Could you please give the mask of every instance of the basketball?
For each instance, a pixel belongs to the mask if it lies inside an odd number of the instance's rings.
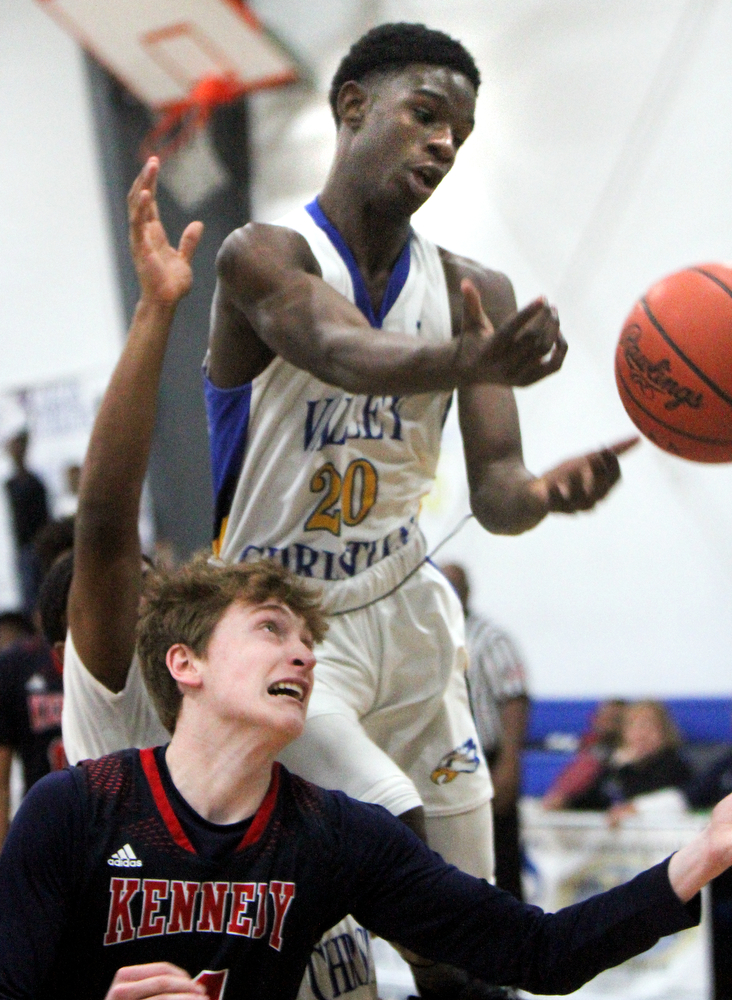
[[[642,433],[661,448],[675,455],[698,462],[718,463],[732,461],[732,265],[714,263],[691,267],[669,276],[654,284],[635,305],[624,323],[616,352],[615,371],[618,390],[627,413]]]

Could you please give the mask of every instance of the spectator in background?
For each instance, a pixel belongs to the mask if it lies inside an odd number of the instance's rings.
[[[581,737],[577,754],[560,773],[544,796],[542,801],[543,807],[549,810],[565,808],[571,802],[594,784],[620,742],[623,714],[626,703],[623,699],[611,699],[602,702],[598,705],[590,720],[590,728]]]
[[[81,468],[80,464],[69,464],[64,469],[64,491],[57,499],[55,506],[55,511],[57,519],[63,519],[72,517],[77,513]]]
[[[0,613],[0,653],[19,641],[35,636],[35,630],[31,619],[21,611],[8,610]]]
[[[681,738],[677,729],[664,706],[657,701],[641,701],[626,706],[623,711],[620,743],[591,786],[567,801],[567,808],[609,810],[608,819],[614,825],[638,809],[633,801],[636,797],[667,788],[681,788],[689,781],[690,769],[680,753]]]
[[[469,582],[464,568],[456,563],[442,566],[442,571],[458,594],[465,614],[469,664],[467,676],[471,706],[477,729],[490,770],[494,789],[493,812],[496,885],[522,900],[518,806],[521,772],[521,753],[528,720],[529,702],[525,672],[519,655],[510,637],[491,622],[471,610],[469,604]]]
[[[13,754],[17,754],[21,761],[25,791],[46,774],[66,766],[61,734],[61,721],[63,698],[62,661],[53,645],[35,633],[29,621],[24,634],[0,653],[0,847],[5,840],[10,820],[10,777]],[[44,622],[48,617],[46,607],[58,574],[52,571],[42,585],[39,597],[39,610]],[[65,611],[63,620],[53,635],[63,643],[65,636]]]
[[[26,467],[26,458],[30,434],[24,429],[9,439],[6,444],[6,449],[15,467],[14,475],[5,482],[11,516],[11,522],[16,551],[16,563],[18,579],[21,591],[23,610],[30,615],[34,611],[41,579],[41,574],[33,544],[36,535],[49,519],[49,513],[46,489],[41,479]]]
[[[692,809],[706,809],[711,808],[719,801],[732,791],[732,747],[708,767],[701,771],[690,781],[685,790],[686,797]]]

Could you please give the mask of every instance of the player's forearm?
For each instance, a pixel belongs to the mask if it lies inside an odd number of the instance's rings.
[[[97,555],[103,552],[113,554],[136,537],[141,492],[148,462],[156,416],[157,399],[164,356],[175,307],[141,299],[137,306],[125,346],[111,379],[96,418],[83,468],[76,525],[76,545],[92,544]]]
[[[479,374],[474,354],[461,336],[440,344],[428,344],[406,333],[382,331],[369,326],[357,310],[317,279],[302,275],[297,281],[310,283],[309,295],[292,287],[288,295],[279,293],[247,309],[246,315],[259,336],[276,354],[325,382],[356,394],[381,394],[404,395],[449,390],[478,380]],[[299,308],[292,307],[297,300]]]
[[[343,326],[319,329],[308,349],[293,343],[278,353],[291,354],[290,360],[299,367],[304,368],[323,381],[355,394],[388,395],[406,395],[452,390],[476,375],[474,369],[469,372],[461,362],[460,344],[455,341],[438,345],[424,345],[407,335],[349,329]]]
[[[507,459],[486,463],[482,469],[469,471],[471,510],[479,522],[486,530],[496,534],[517,535],[531,529],[541,522],[548,512],[548,506],[535,489],[536,478],[527,470],[519,457],[513,456]]]

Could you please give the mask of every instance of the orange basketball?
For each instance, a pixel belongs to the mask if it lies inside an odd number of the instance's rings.
[[[694,461],[714,463],[732,461],[732,266],[717,263],[688,268],[657,282],[636,304],[625,322],[617,347],[615,365],[616,380],[621,399],[630,417],[643,434],[664,450]]]

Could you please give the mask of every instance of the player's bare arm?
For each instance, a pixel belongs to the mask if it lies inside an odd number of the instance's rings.
[[[278,226],[250,224],[228,236],[218,257],[218,280],[209,355],[209,375],[216,386],[227,388],[248,381],[265,368],[275,353],[331,385],[356,393],[413,394],[481,383],[528,385],[559,368],[565,350],[554,315],[542,299],[511,315],[495,331],[480,306],[479,295],[468,279],[460,290],[465,322],[451,344],[427,345],[408,335],[372,329],[359,309],[322,280],[314,257],[303,236]]]
[[[673,855],[669,864],[669,880],[677,896],[686,903],[709,882],[732,865],[732,795],[728,795],[717,804],[712,812],[710,824],[688,844]]]
[[[158,163],[152,158],[137,178],[128,196],[130,247],[142,290],[127,340],[97,415],[83,466],[75,528],[74,567],[68,607],[69,626],[78,652],[87,669],[113,692],[123,689],[133,654],[141,583],[141,556],[138,528],[140,498],[152,440],[161,372],[169,332],[178,301],[190,288],[192,277],[190,262],[202,232],[202,223],[191,223],[182,234],[178,248],[171,247],[159,218],[155,198]]]
[[[512,389],[508,386],[483,384],[461,387],[458,393],[460,426],[463,439],[473,513],[487,530],[502,534],[519,534],[536,526],[549,512],[571,513],[590,509],[608,493],[621,476],[618,457],[637,442],[637,436],[565,461],[540,476],[533,475],[524,464],[517,406]],[[454,329],[460,329],[460,288],[469,279],[477,290],[489,321],[500,331],[517,309],[513,287],[504,275],[484,269],[475,262],[441,251],[450,294]],[[556,311],[547,306],[549,316],[540,324],[538,316],[532,334],[544,346],[550,342],[549,350],[529,371],[546,366],[556,371],[566,355],[566,344],[560,330]]]

